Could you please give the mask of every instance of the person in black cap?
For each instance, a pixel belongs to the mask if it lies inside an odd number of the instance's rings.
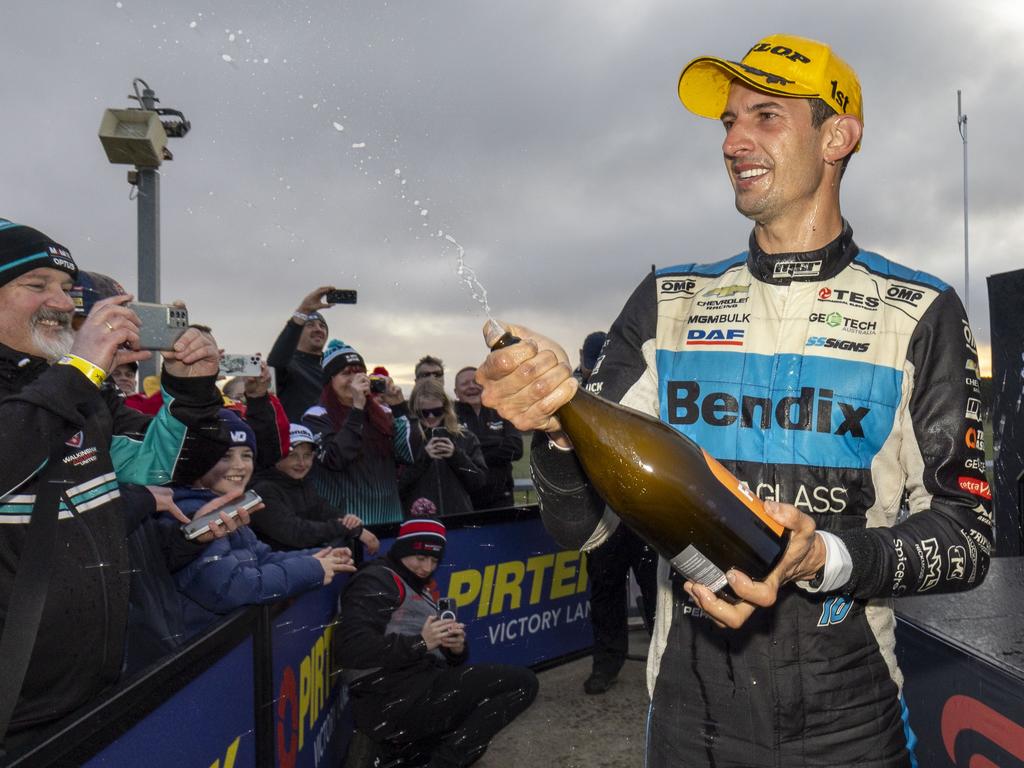
[[[535,674],[527,668],[498,664],[464,665],[468,655],[465,625],[452,616],[441,616],[432,575],[444,557],[447,530],[441,521],[428,517],[415,517],[404,522],[386,556],[366,563],[350,580],[341,595],[341,609],[334,636],[334,654],[352,696],[358,739],[369,738],[381,745],[385,758],[418,750],[428,754],[431,768],[466,767],[478,759],[494,736],[531,704],[539,688]],[[417,512],[434,509],[429,501],[412,505]]]
[[[324,382],[321,358],[328,336],[328,325],[320,310],[333,306],[324,301],[325,293],[336,289],[332,286],[320,286],[304,298],[277,338],[267,358],[267,363],[275,369],[277,394],[291,423],[298,423],[306,409],[318,402]]]
[[[6,435],[0,446],[0,600],[4,649],[9,641],[32,654],[25,669],[15,669],[14,655],[5,656],[0,701],[0,740],[7,729],[7,747],[29,743],[42,728],[84,704],[117,679],[121,669],[128,599],[126,531],[140,521],[128,512],[141,516],[174,507],[149,496],[148,506],[123,503],[120,483],[159,485],[206,463],[191,450],[198,444],[185,439],[190,429],[220,431],[215,417],[221,401],[214,383],[219,359],[216,343],[210,335],[189,328],[164,357],[164,386],[174,399],[153,420],[127,408],[114,388],[104,382],[114,366],[148,358],[150,353],[131,348],[138,342],[139,318],[124,305],[132,298],[124,294],[96,302],[76,333],[71,329],[75,306],[70,294],[79,270],[67,248],[33,228],[0,219],[0,419]],[[28,623],[41,602],[43,610],[32,642],[9,640],[9,625]],[[36,574],[33,583],[47,577],[49,586],[41,596],[16,586],[19,572]]]

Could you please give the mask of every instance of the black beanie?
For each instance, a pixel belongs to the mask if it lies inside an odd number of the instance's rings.
[[[4,285],[19,276],[38,268],[46,267],[64,271],[74,279],[78,274],[78,269],[68,250],[37,230],[0,218],[0,285]]]

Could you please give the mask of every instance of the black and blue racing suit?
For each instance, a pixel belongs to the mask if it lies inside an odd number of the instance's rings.
[[[661,561],[656,626],[648,663],[648,683],[652,698],[646,765],[894,768],[910,765],[901,696],[902,677],[895,659],[893,595],[968,590],[984,580],[991,548],[991,502],[985,475],[976,346],[962,306],[953,289],[936,279],[858,249],[846,222],[842,234],[825,248],[810,253],[766,254],[751,235],[749,251],[717,263],[681,265],[651,273],[634,292],[613,326],[589,390],[660,418],[701,445],[762,497],[790,503],[813,517],[819,529],[836,535],[849,555],[848,578],[829,592],[811,592],[791,584],[782,587],[775,607],[758,611],[740,630],[721,629],[703,616]],[[556,450],[538,435],[531,458],[547,527],[562,544],[589,549],[601,544],[618,521],[588,485],[573,454]]]

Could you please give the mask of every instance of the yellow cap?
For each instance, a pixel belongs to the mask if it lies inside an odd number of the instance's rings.
[[[766,37],[753,46],[740,62],[707,56],[695,58],[682,70],[678,86],[679,97],[686,108],[700,116],[719,119],[725,110],[731,82],[736,79],[761,92],[801,98],[820,98],[840,114],[851,114],[863,123],[861,88],[855,72],[825,44],[805,38],[789,35],[777,34]]]

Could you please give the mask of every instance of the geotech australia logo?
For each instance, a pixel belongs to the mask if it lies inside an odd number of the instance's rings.
[[[869,296],[856,292],[843,289],[835,289],[828,287],[823,287],[818,292],[818,300],[822,302],[831,303],[838,303],[862,308],[874,311],[879,306],[880,302],[878,298]]]
[[[980,498],[987,500],[991,500],[991,490],[988,482],[979,479],[961,476],[957,478],[960,489]]]
[[[865,353],[869,348],[869,343],[865,342],[855,342],[828,337],[812,336],[807,341],[805,346],[812,347],[820,347],[858,353]]]
[[[687,334],[686,346],[743,346],[745,331],[741,329],[688,329]]]
[[[818,323],[824,323],[830,327],[861,334],[874,334],[877,328],[878,323],[875,321],[867,321],[861,320],[851,317],[845,316],[839,312],[834,312],[827,313],[812,313],[809,317],[809,322]]]
[[[667,388],[669,424],[693,425],[700,420],[711,426],[729,426],[739,421],[739,428],[755,428],[767,430],[777,426],[785,430],[808,431],[857,438],[864,438],[862,422],[870,412],[870,408],[833,400],[833,390],[802,387],[799,396],[787,396],[774,401],[770,398],[745,395],[740,398],[724,392],[709,392],[702,398],[699,384],[695,381],[669,381]],[[837,417],[843,418],[837,425]]]
[[[685,279],[672,278],[662,280],[660,287],[660,293],[672,296],[680,295],[683,296],[693,296],[696,281],[692,279]]]

